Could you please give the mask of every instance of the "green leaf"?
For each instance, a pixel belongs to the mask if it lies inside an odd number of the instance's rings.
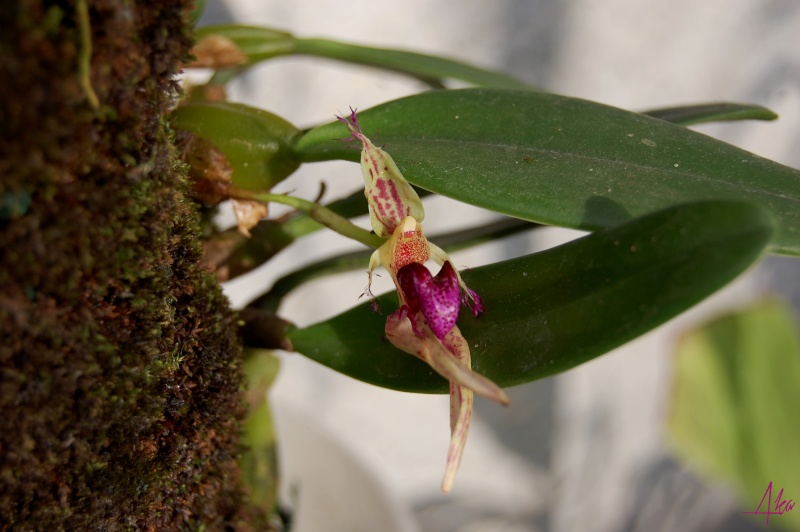
[[[777,253],[800,255],[800,172],[765,159],[686,128],[646,116],[582,100],[541,93],[487,89],[470,89],[451,91],[432,91],[393,101],[358,114],[364,133],[390,153],[409,182],[434,192],[515,217],[547,224],[589,230],[609,227],[639,215],[676,204],[705,199],[722,199],[758,202],[773,212],[778,224],[770,250]],[[295,148],[303,162],[337,159],[356,161],[360,154],[336,139],[349,137],[345,126],[337,122],[316,128],[300,138]]]
[[[679,314],[730,281],[756,260],[772,234],[771,219],[763,210],[751,204],[717,201],[675,206],[590,235],[546,251],[463,272],[464,281],[483,297],[488,310],[476,320],[464,311],[458,323],[472,350],[473,368],[503,386],[510,386],[542,378],[571,368],[596,357],[648,331]],[[366,303],[324,322],[288,333],[295,350],[337,371],[379,386],[412,392],[447,393],[447,383],[421,361],[394,348],[384,337],[385,316],[397,308],[396,294],[378,298],[383,314],[374,314]]]
[[[275,436],[271,413],[266,395],[279,370],[280,362],[271,352],[264,350],[248,349],[243,366],[243,372],[247,379],[247,400],[249,404],[248,414],[243,424],[242,441],[246,447],[239,457],[243,483],[248,489],[248,494],[251,501],[268,512],[273,510],[277,497],[278,473]]]
[[[390,70],[415,77],[437,88],[442,88],[440,80],[455,79],[479,86],[533,90],[532,86],[511,76],[499,72],[483,69],[461,62],[441,57],[400,50],[366,47],[332,40],[312,38],[308,39],[296,38],[288,33],[267,28],[235,25],[221,25],[202,28],[196,33],[198,41],[211,35],[220,35],[233,41],[247,57],[250,64],[283,55],[292,54],[301,54],[327,58]]]
[[[263,191],[269,189],[295,171],[299,165],[291,149],[291,145],[300,133],[292,124],[266,111],[235,103],[222,102],[218,103],[192,103],[179,107],[172,115],[172,127],[185,130],[210,142],[223,153],[233,169],[233,183],[241,189]]]
[[[712,103],[704,104],[656,109],[643,112],[643,114],[679,125],[686,126],[702,123],[721,121],[750,120],[762,120],[771,121],[777,119],[778,115],[766,108],[758,105],[729,103]]]
[[[196,30],[195,37],[197,42],[213,35],[221,36],[233,41],[247,57],[250,64],[275,57],[288,54],[295,53],[297,39],[290,33],[269,28],[248,26],[232,24],[205,26]]]
[[[429,79],[443,80],[456,79],[478,86],[530,90],[534,87],[511,76],[498,72],[480,68],[448,58],[400,50],[375,48],[356,45],[324,39],[303,39],[298,41],[297,53],[306,54],[376,67],[411,75],[425,81]]]
[[[199,20],[202,16],[205,11],[206,7],[206,0],[195,0],[193,8],[190,13],[190,22],[192,26],[196,25]]]
[[[668,428],[670,440],[679,455],[712,475],[734,482],[741,496],[745,511],[755,511],[769,483],[773,482],[772,503],[780,490],[785,489],[783,498],[798,500],[800,495],[800,425],[796,422],[800,405],[800,344],[796,319],[785,306],[775,301],[768,301],[742,311],[725,316],[688,334],[680,343],[677,354],[674,391]],[[800,513],[795,511],[771,518],[769,523],[800,530]],[[760,510],[767,510],[766,500]]]

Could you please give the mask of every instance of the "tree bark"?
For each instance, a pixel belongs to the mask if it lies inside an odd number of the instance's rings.
[[[186,196],[185,170],[178,162],[165,117],[176,99],[175,75],[191,41],[187,13],[192,0],[72,0],[66,1],[16,0],[0,6],[0,336],[0,530],[77,530],[243,528],[254,518],[246,506],[237,461],[243,404],[241,399],[240,348],[234,317],[216,281],[201,269],[197,211]],[[81,19],[82,4],[88,7],[88,18]]]

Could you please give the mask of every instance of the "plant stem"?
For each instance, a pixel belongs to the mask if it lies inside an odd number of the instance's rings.
[[[371,248],[379,248],[385,241],[373,233],[355,225],[348,220],[329,209],[317,203],[293,196],[268,193],[255,193],[233,188],[229,190],[230,196],[236,198],[254,200],[266,203],[273,202],[287,205],[307,214],[310,218],[340,234],[357,241]]]
[[[77,0],[76,7],[81,44],[78,59],[79,79],[87,99],[93,109],[99,109],[99,101],[91,83],[90,77],[92,50],[92,43],[91,30],[88,9],[86,0]]]

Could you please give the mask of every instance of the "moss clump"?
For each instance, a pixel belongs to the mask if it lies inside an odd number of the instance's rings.
[[[75,3],[28,0],[0,7],[0,212],[0,524],[23,530],[66,529],[70,530],[173,529],[200,523],[211,529],[240,528],[247,519],[236,462],[242,410],[239,346],[233,316],[216,282],[201,270],[196,211],[185,197],[184,171],[178,166],[164,117],[175,98],[174,75],[190,44],[186,15],[191,1],[88,1],[92,40],[91,81],[101,106],[93,109],[79,80],[79,59],[83,49]]]

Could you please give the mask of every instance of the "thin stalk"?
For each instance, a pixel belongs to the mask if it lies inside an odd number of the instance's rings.
[[[348,220],[329,209],[317,203],[292,196],[268,193],[255,193],[234,188],[230,193],[231,197],[260,201],[266,203],[274,202],[284,204],[303,212],[317,222],[344,236],[352,239],[372,248],[379,248],[385,241],[373,233],[355,225]]]
[[[80,51],[78,57],[78,70],[80,83],[83,89],[87,99],[93,109],[99,109],[99,100],[91,84],[90,75],[91,66],[92,48],[91,29],[87,3],[86,0],[77,0],[76,4],[76,8],[80,38]]]

